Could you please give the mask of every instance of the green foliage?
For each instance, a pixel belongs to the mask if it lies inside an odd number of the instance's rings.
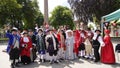
[[[42,19],[43,21],[43,17],[39,17],[41,18],[38,17],[42,15],[42,14],[39,10],[38,4],[37,0],[0,0],[0,23],[1,27],[2,25],[10,23],[11,25],[19,28],[28,28],[26,29],[30,28],[34,28],[34,24],[37,23],[36,18],[37,20]],[[24,26],[23,24],[24,22]]]
[[[0,38],[0,41],[7,41],[9,39],[7,38]]]
[[[13,22],[13,19],[17,19],[18,17],[17,16],[19,12],[18,12],[20,8],[21,10],[22,6],[19,4],[18,4],[16,0],[0,0],[0,23],[1,27],[3,24],[8,22],[9,21]]]
[[[50,21],[51,25],[55,27],[55,28],[59,28],[57,27],[64,25],[69,25],[71,29],[72,27],[73,29],[74,25],[72,17],[72,13],[69,8],[61,6],[57,6],[57,8],[56,6],[54,10],[53,10],[51,14],[53,15],[50,17]]]
[[[40,12],[39,16],[37,17],[35,21],[39,26],[43,25],[44,19],[43,14]]]

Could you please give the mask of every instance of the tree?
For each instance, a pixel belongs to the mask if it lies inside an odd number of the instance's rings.
[[[34,24],[37,23],[35,21],[38,17],[40,12],[39,9],[38,5],[37,0],[18,0],[18,4],[19,2],[22,6],[23,5],[22,11],[21,15],[22,13],[22,19],[24,24],[23,27],[26,28],[32,28],[30,29],[34,28]]]
[[[35,28],[33,27],[36,22],[36,19],[41,19],[43,18],[39,18],[39,17],[41,13],[39,9],[37,0],[0,0],[0,24],[1,26],[5,24],[9,23],[13,26],[20,28]]]
[[[0,0],[0,24],[1,26],[5,24],[3,23],[6,23],[10,22],[8,23],[15,22],[15,20],[19,18],[19,10],[23,7],[19,4],[18,4],[16,0]]]
[[[74,26],[72,15],[72,13],[70,9],[66,7],[60,6],[59,6],[55,7],[55,8],[52,12],[51,14],[53,15],[50,17],[50,21],[51,25],[55,27],[55,28],[59,28],[57,27],[64,25],[69,25],[70,28],[73,28]]]
[[[119,7],[120,9],[120,3],[119,5],[120,1],[120,0],[68,0],[68,4],[69,3],[74,14],[74,16],[76,16],[78,20],[83,21],[86,25],[88,21],[88,20],[93,21],[93,17],[96,17],[99,22],[101,18],[101,17],[114,11],[118,9]]]
[[[38,17],[36,18],[35,22],[40,26],[42,26],[44,21],[44,18],[42,13],[40,12]]]

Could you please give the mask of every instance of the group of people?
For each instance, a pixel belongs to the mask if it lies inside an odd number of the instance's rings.
[[[16,28],[15,28],[10,31],[6,26],[6,35],[9,39],[8,45],[6,50],[10,57],[11,63],[11,67],[13,68],[16,66],[18,66],[18,62],[20,62],[24,64],[29,64],[32,62],[34,62],[38,55],[39,57],[39,61],[41,62],[50,61],[50,64],[57,63],[58,63],[62,60],[72,60],[80,58],[84,58],[94,60],[94,62],[98,62],[100,61],[104,63],[108,63],[113,64],[115,63],[115,58],[113,46],[109,35],[110,31],[111,30],[105,30],[105,34],[104,38],[102,38],[100,30],[95,30],[94,32],[89,28],[86,30],[81,29],[77,28],[76,29],[76,30],[67,29],[63,29],[61,28],[57,30],[50,28],[46,29],[40,28],[38,28],[34,31],[30,29],[31,30],[24,30],[21,32]],[[101,46],[101,54],[99,54],[99,49]]]

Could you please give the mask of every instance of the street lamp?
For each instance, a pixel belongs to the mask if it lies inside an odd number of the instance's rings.
[[[44,23],[47,23],[48,25],[48,0],[44,0]]]

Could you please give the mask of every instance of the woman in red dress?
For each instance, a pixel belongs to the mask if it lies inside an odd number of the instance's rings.
[[[31,62],[30,55],[30,50],[32,50],[32,42],[30,38],[29,36],[28,38],[28,34],[26,32],[22,34],[24,35],[23,36],[20,41],[21,47],[21,62],[24,64],[29,64]]]
[[[105,34],[104,39],[105,46],[101,47],[101,61],[102,63],[113,64],[115,63],[115,56],[112,42],[111,41],[110,34],[109,36],[110,32],[109,30],[105,30]]]
[[[78,55],[79,50],[78,50],[80,43],[80,33],[78,29],[76,30],[75,31],[75,37],[74,35],[75,39],[74,51],[77,57]]]

